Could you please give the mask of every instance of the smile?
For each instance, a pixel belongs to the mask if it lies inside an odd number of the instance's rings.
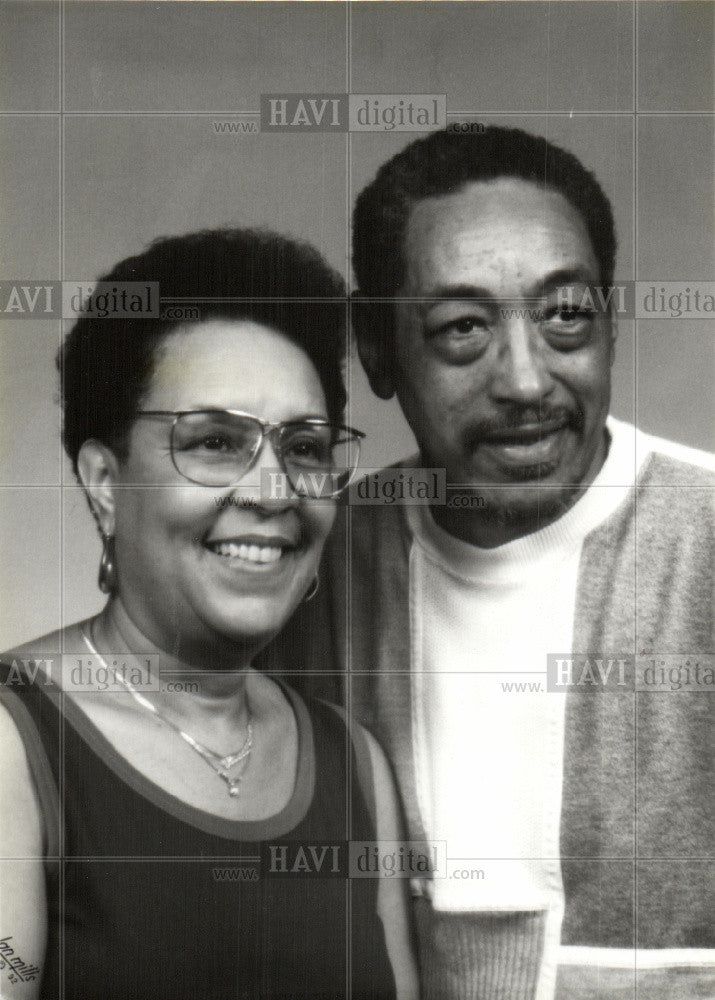
[[[219,555],[231,558],[238,558],[256,563],[272,563],[278,561],[283,553],[282,547],[240,544],[229,542],[224,542],[209,547]]]
[[[540,467],[537,478],[547,474],[550,466],[557,461],[563,442],[563,432],[567,425],[566,419],[538,425],[527,425],[516,428],[510,428],[491,434],[482,440],[482,445],[495,456],[501,465],[514,468],[525,467]]]
[[[264,538],[257,536],[244,537],[229,539],[208,540],[204,543],[206,548],[218,556],[227,559],[255,565],[270,565],[278,563],[283,556],[295,550],[296,546],[292,540],[281,537]]]
[[[527,424],[516,427],[510,427],[493,431],[484,436],[482,440],[487,444],[510,445],[530,445],[536,443],[561,430],[569,423],[565,417],[560,419],[534,424]]]

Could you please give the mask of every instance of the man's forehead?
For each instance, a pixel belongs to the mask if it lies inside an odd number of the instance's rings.
[[[503,286],[536,282],[545,274],[560,270],[585,271],[598,278],[598,264],[581,214],[560,193],[520,179],[500,178],[494,180],[473,182],[450,194],[426,198],[416,203],[410,214],[405,239],[406,283],[425,292],[430,287],[447,283]]]

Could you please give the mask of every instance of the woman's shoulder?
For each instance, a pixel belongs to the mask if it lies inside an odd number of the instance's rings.
[[[87,651],[83,637],[83,629],[87,626],[87,621],[81,621],[14,646],[0,653],[0,662],[10,666],[15,662],[16,667],[41,661],[43,666],[48,667],[47,661],[58,661],[59,667],[63,655],[74,655]]]
[[[347,730],[354,755],[357,778],[371,814],[375,820],[386,800],[392,802],[395,796],[395,785],[390,764],[381,746],[371,732],[347,713],[346,709],[339,705],[321,699],[305,698],[309,708],[318,707],[320,712],[338,719],[343,732]]]

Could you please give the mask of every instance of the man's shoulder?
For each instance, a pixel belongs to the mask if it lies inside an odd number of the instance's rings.
[[[645,433],[639,432],[637,439],[638,456],[641,470],[639,484],[653,486],[699,486],[710,488],[715,484],[715,455],[683,444]]]
[[[354,482],[344,496],[342,505],[344,514],[345,510],[350,509],[351,522],[355,529],[372,531],[381,530],[395,531],[404,521],[402,510],[407,502],[413,499],[410,495],[410,470],[416,468],[417,456],[412,456],[394,462],[387,466],[373,471]]]
[[[637,494],[636,510],[638,527],[641,534],[656,533],[661,539],[661,544],[667,539],[675,545],[685,535],[701,535],[713,521],[712,492],[715,485],[715,459],[710,453],[639,431],[635,435],[636,461],[639,472],[636,480]]]
[[[384,563],[402,565],[408,552],[410,535],[406,517],[405,505],[411,499],[400,494],[401,475],[409,475],[410,460],[406,459],[370,473],[354,483],[341,499],[337,521],[331,536],[328,549],[340,562],[344,561],[346,549],[350,550],[353,568],[362,568]]]

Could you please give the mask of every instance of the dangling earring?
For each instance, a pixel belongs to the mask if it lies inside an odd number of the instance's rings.
[[[98,584],[100,591],[106,594],[112,594],[116,588],[117,582],[117,578],[115,562],[115,554],[114,537],[111,535],[107,535],[102,532],[103,549],[99,567]]]
[[[316,574],[313,581],[311,587],[304,597],[304,601],[307,602],[311,601],[316,595],[319,589],[320,582],[319,580],[319,576],[316,572]]]

